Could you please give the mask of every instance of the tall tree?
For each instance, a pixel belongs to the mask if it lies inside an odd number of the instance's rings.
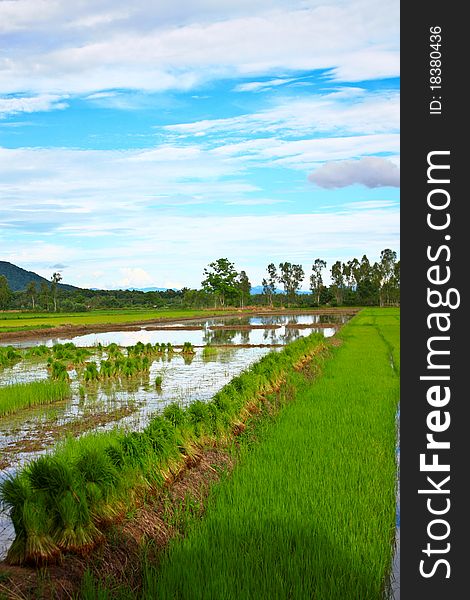
[[[342,304],[344,285],[344,278],[342,264],[339,260],[332,265],[331,270],[331,278],[333,283],[332,287],[334,292],[337,304],[340,305]]]
[[[240,304],[242,309],[244,307],[245,299],[249,298],[252,286],[246,273],[243,269],[238,276],[238,287],[240,291]]]
[[[233,263],[226,258],[221,258],[209,264],[203,271],[205,278],[202,282],[203,289],[208,292],[214,294],[215,302],[215,306],[218,301],[221,307],[225,306],[226,301],[232,300],[237,297],[239,293],[239,289],[237,285],[237,278],[238,274]]]
[[[9,286],[7,278],[3,275],[0,275],[0,310],[6,310],[9,306],[13,296],[13,294]]]
[[[374,271],[367,256],[363,254],[356,273],[357,289],[357,300],[360,305],[374,305],[378,304],[380,283],[374,275]]]
[[[54,272],[51,278],[51,288],[54,306],[54,312],[57,312],[57,288],[58,284],[62,279],[62,275],[58,272]]]
[[[312,273],[310,276],[310,289],[315,297],[315,300],[318,306],[320,303],[320,295],[323,284],[322,274],[321,273],[324,268],[326,268],[326,261],[316,258],[312,266]]]
[[[267,267],[268,274],[268,278],[263,278],[262,283],[263,288],[263,292],[267,297],[268,303],[272,308],[273,304],[273,297],[276,292],[276,286],[279,280],[276,267],[272,262]]]
[[[39,302],[43,309],[47,310],[48,311],[49,310],[50,296],[50,287],[46,282],[42,281],[40,287],[39,295],[38,298]]]
[[[393,284],[393,278],[395,274],[395,267],[397,256],[396,252],[390,249],[385,249],[381,252],[380,259],[379,268],[381,276],[380,301],[380,306],[390,303]]]
[[[37,291],[36,286],[36,282],[33,280],[29,282],[27,286],[26,291],[27,296],[31,299],[32,310],[34,311],[35,309],[36,297]]]
[[[289,305],[291,301],[295,300],[295,296],[305,276],[302,266],[297,264],[292,264],[288,262],[279,263],[280,276],[279,274],[279,281],[283,284]]]

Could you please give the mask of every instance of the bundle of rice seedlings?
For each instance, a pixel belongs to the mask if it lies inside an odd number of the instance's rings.
[[[89,382],[98,380],[100,376],[96,362],[92,361],[85,364],[85,370],[83,376],[84,381]]]
[[[162,414],[164,418],[175,426],[181,426],[185,423],[186,419],[186,413],[184,409],[179,405],[174,402],[167,405],[164,409]]]
[[[58,360],[51,360],[50,365],[50,374],[52,379],[60,381],[69,381],[69,376],[67,370],[66,365]]]
[[[53,561],[60,555],[60,549],[54,541],[50,533],[51,521],[47,514],[46,508],[39,498],[32,498],[25,501],[23,507],[23,521],[26,535],[25,546],[25,563],[30,563],[39,566],[44,565]]]

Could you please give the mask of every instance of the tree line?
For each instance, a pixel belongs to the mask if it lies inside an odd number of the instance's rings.
[[[62,278],[60,273],[54,273],[49,283],[43,282],[38,286],[34,281],[29,282],[25,290],[13,293],[9,288],[7,278],[0,275],[0,309],[27,309],[53,312],[62,311],[66,312],[113,308],[169,308],[173,307],[204,308],[244,307],[248,305],[276,307],[285,306],[311,307],[320,306],[374,306],[398,305],[400,301],[400,263],[397,259],[397,253],[390,249],[383,249],[379,261],[371,263],[365,253],[361,259],[354,258],[346,262],[336,261],[329,269],[331,283],[327,286],[324,282],[328,262],[318,257],[312,263],[311,272],[306,274],[302,265],[288,262],[268,263],[262,283],[262,293],[252,294],[252,285],[245,270],[237,271],[234,263],[226,258],[220,258],[210,263],[204,270],[200,289],[185,288],[178,290],[152,291],[126,290],[92,290],[88,289],[64,290],[58,285]],[[307,279],[310,293],[301,292],[302,285]]]
[[[324,285],[324,273],[328,263],[319,257],[313,261],[311,273],[308,278],[310,294],[301,294],[300,289],[307,276],[302,265],[283,261],[277,266],[273,263],[268,264],[266,276],[262,281],[262,294],[250,296],[251,284],[244,270],[237,272],[234,264],[226,258],[219,259],[209,264],[204,270],[205,277],[201,283],[202,290],[185,290],[185,298],[190,305],[213,300],[215,306],[237,305],[244,306],[249,296],[251,304],[265,303],[270,306],[279,305],[331,305],[335,306],[348,305],[398,305],[400,300],[400,261],[397,261],[397,253],[390,249],[384,249],[381,253],[379,261],[372,264],[365,254],[361,259],[354,258],[347,262],[336,261],[330,268],[331,285]]]

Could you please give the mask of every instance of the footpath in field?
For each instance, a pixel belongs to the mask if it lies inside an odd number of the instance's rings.
[[[231,477],[215,488],[204,519],[194,523],[185,539],[175,541],[158,567],[147,567],[145,598],[218,599],[261,599],[376,600],[384,598],[392,560],[395,525],[396,465],[396,414],[399,398],[399,311],[394,309],[366,309],[354,318],[340,333],[343,344],[333,350],[335,356],[325,363],[322,376],[312,381],[301,374],[293,374],[290,384],[295,386],[295,400],[284,408],[274,424],[269,423],[257,432],[261,442],[242,450],[240,462]]]

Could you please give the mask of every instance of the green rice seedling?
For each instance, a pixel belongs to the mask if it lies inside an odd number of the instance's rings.
[[[181,354],[186,355],[194,355],[195,353],[194,347],[192,343],[188,342],[184,342],[184,343],[181,350]]]
[[[187,414],[185,410],[181,406],[174,402],[165,407],[162,414],[165,419],[174,425],[172,426],[179,427],[183,426],[187,419]]]
[[[175,442],[175,436],[174,429],[170,423],[161,416],[157,416],[152,419],[145,430],[145,434],[149,439],[154,453],[160,461],[167,461],[171,458],[177,456],[178,452]]]
[[[66,365],[59,360],[53,360],[50,364],[50,375],[53,380],[62,381],[68,381],[69,377]]]
[[[92,548],[101,535],[92,522],[87,500],[80,479],[79,473],[63,458],[56,456],[41,456],[27,467],[26,472],[32,489],[42,501],[51,520],[50,530],[57,545],[63,551],[71,550],[83,553]]]
[[[112,508],[109,502],[112,493],[116,488],[118,480],[118,472],[109,455],[102,451],[96,448],[84,448],[77,460],[75,464],[77,469],[85,483],[85,491],[92,514],[99,519],[109,519],[117,515]]]
[[[25,408],[30,408],[34,406],[45,405],[55,402],[67,400],[71,395],[71,390],[68,382],[59,380],[57,381],[46,380],[42,381],[14,384],[0,388],[0,416],[11,414]]]
[[[50,356],[51,352],[50,348],[44,345],[37,345],[39,346],[34,346],[26,350],[25,355],[26,358],[31,358],[33,357],[42,358]]]
[[[2,347],[0,345],[0,366],[3,367],[7,366],[11,366],[20,361],[22,357],[19,351],[14,348],[15,347],[10,346]]]
[[[399,379],[389,360],[390,351],[382,336],[391,341],[394,333],[383,330],[379,317],[372,308],[365,315],[376,316],[377,328],[351,321],[341,332],[342,345],[331,350],[332,358],[323,362],[323,374],[313,381],[300,372],[289,369],[285,375],[288,385],[295,387],[294,401],[283,407],[276,420],[261,419],[252,437],[239,442],[240,462],[231,477],[223,481],[214,491],[204,517],[184,538],[173,543],[159,565],[149,572],[144,600],[150,600],[154,592],[159,599],[203,597],[301,598],[382,600],[391,564],[395,518],[396,467],[395,460],[395,418],[399,393]],[[263,359],[251,370],[264,388],[269,381],[277,382],[288,364],[307,345],[294,343],[277,361]],[[221,406],[236,398],[226,393],[230,387],[245,395],[251,392],[248,372],[217,394]]]
[[[172,344],[169,341],[166,345],[166,350],[168,354],[172,354],[174,352],[174,348]]]
[[[202,353],[203,358],[205,359],[209,359],[214,358],[217,356],[218,352],[217,348],[208,344],[208,345],[204,346]]]
[[[100,375],[96,362],[92,361],[91,362],[85,363],[85,370],[83,374],[83,378],[85,382],[91,382],[98,381],[100,377]]]
[[[201,401],[195,401],[188,406],[186,410],[188,418],[188,422],[193,426],[196,436],[202,436],[211,431],[210,422],[210,416],[207,404]]]
[[[100,364],[100,378],[104,378],[106,379],[110,378],[114,376],[114,366],[112,361],[110,360],[103,360]]]
[[[155,378],[154,384],[156,389],[159,390],[163,389],[162,388],[163,378],[161,375],[157,375]]]
[[[7,510],[12,521],[15,533],[15,538],[7,553],[6,562],[10,564],[24,564],[26,560],[26,548],[27,534],[24,522],[23,513],[23,508],[25,504],[31,497],[32,491],[23,471],[14,475],[7,476],[0,484],[0,488],[1,504],[2,508]]]
[[[112,342],[114,343],[109,344],[105,349],[108,356],[109,357],[117,356],[122,355],[122,353],[119,347],[116,343]]]
[[[37,500],[29,499],[24,502],[23,509],[23,522],[26,533],[25,554],[25,563],[41,566],[53,561],[59,556],[60,552],[59,548],[50,535],[50,521],[45,506]]]

